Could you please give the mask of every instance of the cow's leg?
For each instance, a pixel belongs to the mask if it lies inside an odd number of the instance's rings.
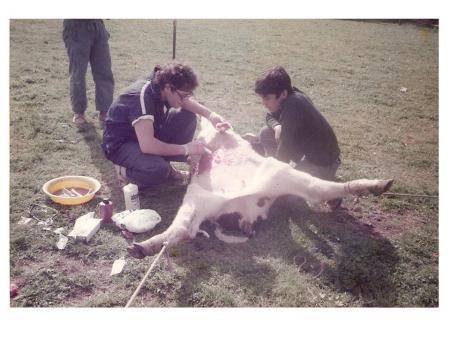
[[[193,206],[188,204],[181,205],[181,207],[172,223],[166,231],[160,234],[154,236],[140,243],[133,243],[133,245],[127,248],[128,252],[134,257],[138,258],[142,258],[149,255],[153,255],[160,251],[164,243],[167,242],[168,249],[183,240],[191,237],[189,228],[194,225],[193,220],[195,217],[195,210]]]
[[[160,234],[156,235],[145,241],[137,243],[136,241],[133,245],[127,248],[130,255],[139,259],[149,255],[153,255],[160,251],[164,243],[167,242],[167,247],[169,248],[174,246],[181,241],[194,238],[200,230],[200,224],[206,219],[207,211],[201,199],[199,203],[203,209],[198,209],[192,204],[184,203],[181,207],[172,223],[166,231]]]
[[[392,186],[393,180],[371,180],[365,179],[349,181],[350,182],[339,183],[322,180],[316,178],[308,185],[307,194],[304,199],[311,200],[313,203],[318,202],[332,200],[345,197],[352,195],[359,195],[372,194],[377,196],[387,191]]]
[[[170,226],[168,230],[149,239],[145,241],[138,243],[134,242],[133,245],[128,247],[127,249],[130,255],[136,258],[143,258],[147,256],[153,255],[157,253],[161,250],[164,243],[167,242],[167,247],[169,248],[184,239],[188,238],[187,229],[180,227],[174,227]]]
[[[212,213],[217,212],[217,210],[223,202],[220,198],[213,198],[211,193],[207,192],[200,188],[196,188],[188,191],[183,203],[174,219],[172,223],[166,231],[140,243],[133,243],[133,245],[127,248],[131,256],[138,258],[142,258],[149,255],[153,255],[160,251],[164,242],[167,242],[167,247],[169,248],[186,239],[193,239],[200,230],[200,224]]]
[[[378,196],[384,193],[389,190],[393,183],[394,179],[384,180],[373,180],[362,179],[358,180],[355,180],[347,182],[346,186],[350,194],[357,195],[372,194]]]
[[[293,194],[301,197],[313,204],[321,202],[345,197],[351,195],[361,195],[368,194],[379,195],[385,192],[391,187],[393,180],[372,180],[366,179],[354,180],[347,182],[341,183],[322,180],[305,173],[290,168],[286,168],[279,171],[275,179],[278,180],[275,186],[275,190],[280,194]]]
[[[323,201],[332,200],[352,195],[359,195],[372,194],[376,196],[380,195],[388,190],[392,186],[393,180],[374,180],[363,179],[359,180],[355,180],[343,183],[330,182],[321,180],[310,185],[309,191],[316,201]]]

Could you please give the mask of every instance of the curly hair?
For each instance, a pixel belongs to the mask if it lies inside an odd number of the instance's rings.
[[[257,80],[255,84],[255,91],[258,95],[263,96],[270,94],[274,94],[278,97],[285,89],[289,95],[293,91],[290,77],[289,76],[284,68],[280,66],[275,66],[262,74]]]
[[[162,88],[167,84],[168,84],[175,89],[185,91],[192,91],[198,86],[198,82],[197,77],[190,65],[172,62],[162,66],[156,66],[154,70],[155,72],[154,82]]]

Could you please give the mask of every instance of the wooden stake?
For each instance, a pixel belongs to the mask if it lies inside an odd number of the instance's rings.
[[[163,245],[163,247],[152,263],[150,267],[133,294],[127,303],[125,307],[129,307],[139,292],[145,281],[155,266],[161,256],[164,252],[168,244],[168,242],[164,242]]]
[[[176,54],[176,20],[173,20],[173,54],[172,59],[175,60]]]

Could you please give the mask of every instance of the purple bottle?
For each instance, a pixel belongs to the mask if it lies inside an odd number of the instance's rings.
[[[99,203],[98,208],[99,206],[99,215],[102,220],[102,223],[107,223],[111,222],[111,219],[113,211],[113,202],[108,199],[104,199]]]

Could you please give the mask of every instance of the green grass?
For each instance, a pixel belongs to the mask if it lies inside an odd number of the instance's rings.
[[[342,179],[373,178],[395,178],[392,192],[438,195],[438,31],[432,28],[374,22],[323,20],[177,20],[177,57],[190,63],[199,74],[200,86],[196,92],[197,99],[228,118],[238,132],[256,132],[264,123],[264,110],[252,88],[259,73],[277,63],[285,66],[296,85],[307,93],[335,129],[341,147],[343,163],[338,172]],[[254,239],[239,245],[227,245],[214,237],[212,224],[202,226],[212,235],[210,240],[200,237],[170,250],[170,267],[164,258],[134,301],[134,306],[157,307],[361,307],[438,307],[438,200],[433,198],[393,197],[370,198],[344,200],[344,209],[331,214],[325,207],[315,213],[301,203],[289,204],[281,199],[271,210],[269,220],[260,226]],[[11,300],[11,306],[98,307],[124,306],[154,258],[139,260],[128,258],[123,273],[109,277],[112,261],[126,255],[127,242],[113,225],[104,225],[88,244],[71,242],[63,252],[55,247],[57,236],[35,222],[24,225],[17,224],[21,216],[27,216],[32,204],[45,204],[58,210],[53,227],[64,227],[67,234],[78,217],[94,209],[102,197],[110,197],[117,212],[124,209],[122,192],[118,187],[112,165],[104,159],[100,146],[101,130],[95,120],[92,77],[88,74],[89,125],[80,130],[72,126],[68,86],[68,65],[61,34],[61,20],[10,20],[10,277],[20,288],[19,296]],[[116,86],[115,95],[137,78],[149,72],[155,64],[168,62],[172,54],[172,22],[168,20],[107,20],[106,24],[111,34],[110,45]],[[48,179],[69,174],[94,176],[103,184],[95,200],[81,206],[71,207],[54,204],[44,196],[40,188]],[[158,210],[163,220],[154,231],[137,237],[142,240],[162,231],[170,225],[183,198],[185,186],[165,185],[140,193],[141,207]],[[294,261],[307,260],[300,270]],[[321,265],[324,273],[316,277]]]

